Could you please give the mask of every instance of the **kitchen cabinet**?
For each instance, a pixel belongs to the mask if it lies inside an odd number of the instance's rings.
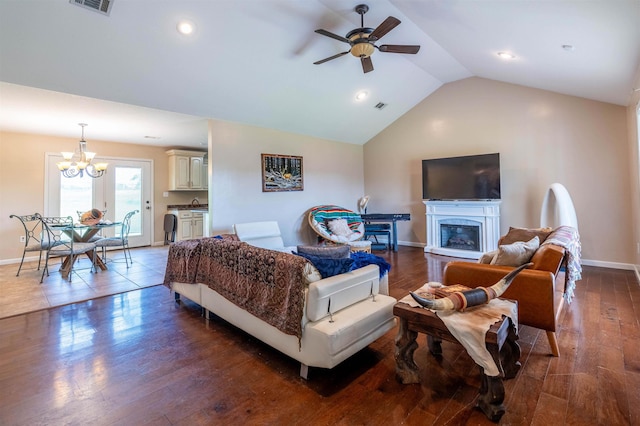
[[[204,236],[208,236],[208,232],[206,232],[207,226],[208,213],[203,211],[181,210],[171,210],[167,213],[174,214],[177,218],[176,241],[186,240],[200,238]]]
[[[203,179],[206,175],[206,168],[204,165],[205,152],[180,150],[170,150],[165,152],[169,157],[169,190],[173,191],[186,190],[206,190],[209,185],[205,186],[207,179]]]

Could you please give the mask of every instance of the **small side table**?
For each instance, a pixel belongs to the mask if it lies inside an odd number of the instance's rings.
[[[413,354],[418,346],[416,339],[419,332],[426,334],[430,352],[434,355],[442,355],[441,340],[459,343],[436,314],[430,310],[419,307],[412,307],[404,303],[397,303],[394,307],[393,312],[399,319],[399,330],[395,342],[396,377],[402,384],[419,383],[419,373],[418,368],[413,359]],[[491,421],[498,421],[505,412],[504,399],[504,386],[501,378],[509,379],[515,377],[521,366],[519,361],[520,353],[520,348],[517,342],[518,337],[514,326],[508,316],[491,326],[485,337],[486,346],[498,368],[501,374],[497,376],[487,376],[481,367],[482,381],[479,400],[476,405]]]

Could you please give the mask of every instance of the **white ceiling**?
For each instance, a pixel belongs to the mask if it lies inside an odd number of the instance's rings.
[[[67,0],[0,0],[0,130],[79,137],[78,122],[88,123],[85,138],[167,146],[201,147],[207,143],[207,117],[237,122],[362,145],[442,85],[473,75],[627,106],[640,65],[640,0],[430,0],[369,0],[370,11],[364,16],[365,26],[375,27],[391,14],[403,22],[376,44],[420,44],[422,50],[416,55],[375,52],[372,57],[375,71],[364,75],[358,59],[348,55],[317,66],[313,62],[346,50],[348,45],[313,32],[319,27],[342,36],[360,24],[360,17],[352,10],[360,1],[330,0],[114,0],[109,17],[74,5]],[[197,25],[191,38],[176,32],[177,21],[187,18]],[[364,102],[356,102],[353,96],[362,89],[371,95]],[[501,51],[512,52],[517,58],[507,62],[496,55]],[[380,101],[388,105],[380,111],[373,107]],[[562,44],[574,45],[574,51],[563,50]]]

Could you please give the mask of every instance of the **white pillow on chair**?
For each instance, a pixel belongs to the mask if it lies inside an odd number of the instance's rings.
[[[349,227],[346,219],[335,219],[328,222],[327,225],[330,231],[337,236],[349,237],[353,232]]]

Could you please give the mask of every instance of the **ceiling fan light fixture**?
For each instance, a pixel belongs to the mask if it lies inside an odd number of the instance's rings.
[[[360,28],[356,28],[347,33],[345,37],[336,34],[323,29],[318,29],[314,32],[350,45],[350,49],[318,61],[313,64],[318,65],[336,59],[350,53],[355,57],[360,59],[363,71],[365,73],[372,72],[374,68],[371,60],[371,56],[377,48],[380,52],[411,54],[415,54],[420,50],[420,45],[388,45],[376,46],[376,42],[389,32],[399,25],[402,21],[392,16],[388,17],[379,25],[375,28],[364,27],[364,15],[370,8],[365,4],[361,4],[356,6],[354,10],[360,15]]]
[[[360,28],[350,31],[345,37],[350,40],[352,44],[352,49],[351,47],[350,53],[354,56],[359,58],[364,57],[368,57],[372,55],[375,50],[374,44],[368,40],[369,35],[373,32],[374,28]]]
[[[375,50],[374,46],[368,42],[364,41],[353,45],[350,52],[353,56],[358,57],[368,57],[372,55]]]

